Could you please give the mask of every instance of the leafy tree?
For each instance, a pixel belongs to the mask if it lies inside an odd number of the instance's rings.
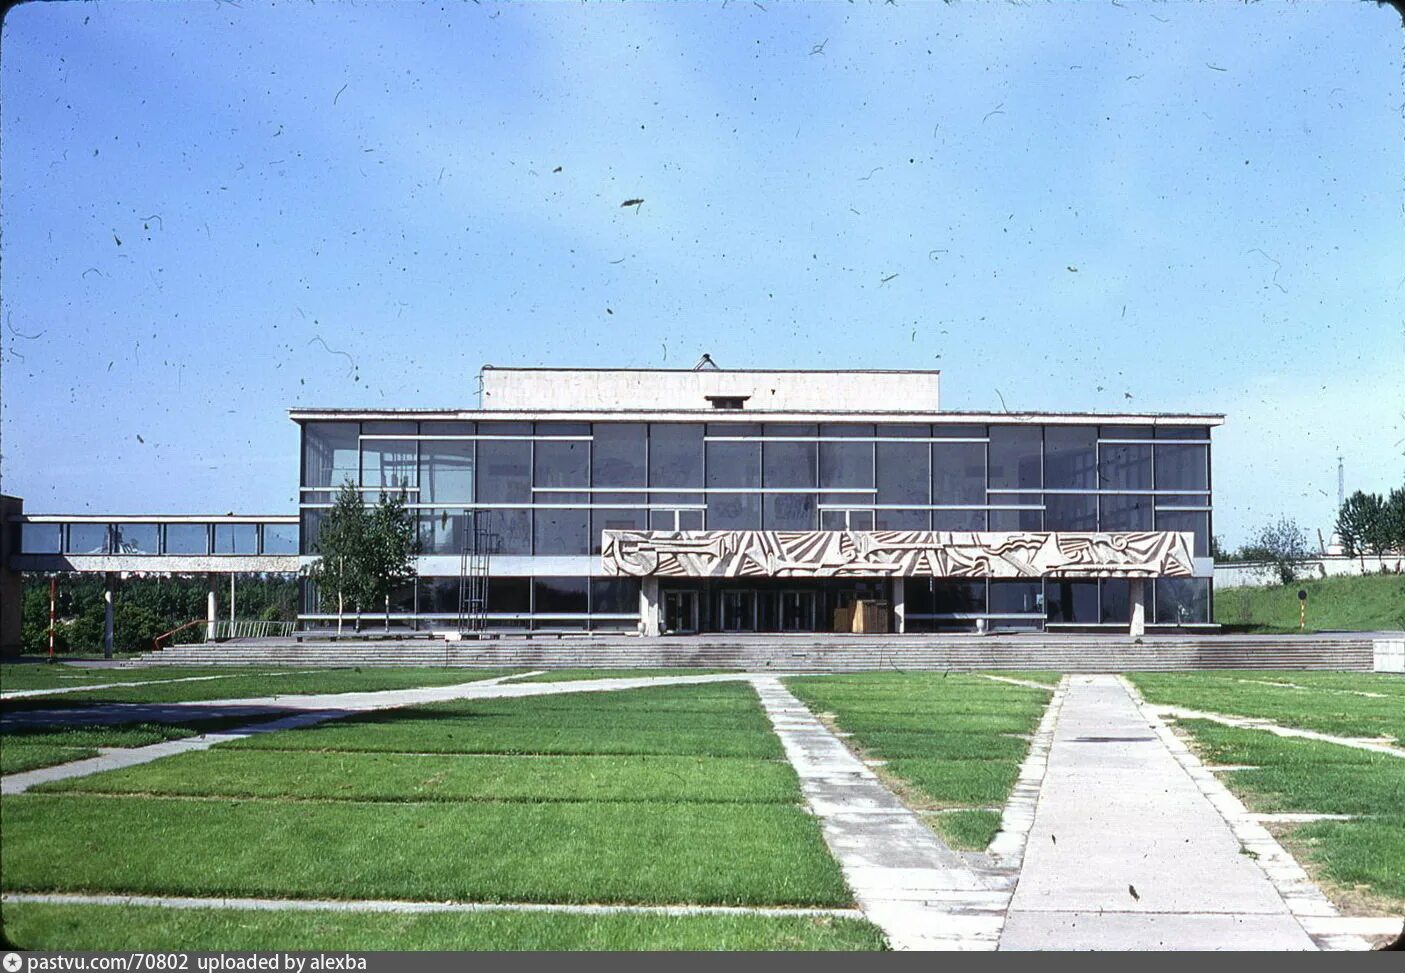
[[[319,557],[310,570],[317,583],[325,611],[334,602],[338,619],[338,633],[342,632],[343,618],[348,604],[356,610],[356,625],[359,632],[362,612],[381,606],[385,608],[387,629],[389,625],[389,603],[392,592],[415,578],[416,527],[403,494],[383,496],[374,508],[367,509],[360,493],[348,479],[340,490],[333,507],[323,519],[314,548]]]
[[[1391,490],[1384,504],[1383,517],[1383,528],[1385,547],[1396,552],[1405,554],[1405,486]]]
[[[341,488],[333,506],[322,519],[312,550],[319,556],[308,571],[318,586],[319,597],[324,611],[335,605],[338,635],[342,632],[345,611],[348,601],[357,612],[357,626],[359,631],[360,614],[371,591],[365,581],[364,572],[370,527],[369,517],[360,493],[348,478]]]
[[[1270,563],[1282,584],[1290,584],[1297,579],[1300,566],[1309,556],[1307,536],[1294,520],[1281,516],[1276,522],[1272,522],[1259,529],[1248,544],[1242,548],[1240,556],[1246,560],[1264,561]]]
[[[1369,551],[1379,554],[1388,546],[1385,519],[1385,503],[1378,494],[1369,494],[1359,490],[1347,497],[1339,511],[1336,524],[1336,532],[1341,539],[1348,556],[1363,556]]]

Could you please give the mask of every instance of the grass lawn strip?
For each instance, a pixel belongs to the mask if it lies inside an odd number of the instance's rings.
[[[796,804],[800,798],[793,769],[786,762],[690,756],[565,756],[406,755],[369,752],[271,752],[217,748],[208,752],[189,753],[134,767],[42,785],[35,792],[239,798],[405,802],[452,801],[568,801],[738,803]]]
[[[739,671],[732,669],[673,668],[605,669],[556,669],[539,672],[513,679],[514,682],[522,683],[580,681],[601,679],[709,675],[730,673]]]
[[[952,847],[983,851],[1000,830],[1001,816],[984,808],[1003,805],[1017,781],[1030,739],[1048,705],[1053,685],[1034,687],[984,678],[981,674],[899,674],[879,673],[814,679],[798,677],[786,681],[796,694],[847,736],[847,742],[867,758],[884,761],[876,770],[910,807],[922,812],[961,810],[964,814],[923,815]]]
[[[19,948],[135,951],[164,950],[313,950],[334,952],[394,949],[437,950],[882,950],[884,937],[874,925],[860,919],[825,916],[716,915],[667,915],[628,912],[568,914],[535,911],[427,912],[271,911],[245,909],[177,909],[142,906],[68,905],[8,902],[3,905],[6,932]]]
[[[1405,741],[1405,679],[1391,674],[1292,673],[1292,681],[1305,686],[1307,690],[1261,684],[1284,680],[1283,672],[1230,670],[1213,673],[1134,673],[1128,677],[1147,701],[1158,706],[1174,706],[1209,713],[1264,719],[1283,725],[1342,737],[1383,738]],[[1382,694],[1378,696],[1361,696],[1339,692],[1317,693],[1310,691],[1317,688],[1346,689]]]
[[[100,749],[144,747],[165,741],[189,738],[205,733],[249,725],[257,721],[258,717],[240,716],[196,719],[180,724],[151,723],[81,726],[28,726],[12,728],[0,735],[0,774],[7,775],[57,765],[97,756]]]
[[[225,675],[239,675],[241,670],[225,666],[164,667],[157,669],[97,668],[80,667],[61,663],[26,663],[0,663],[0,692],[79,687],[86,685]],[[270,671],[268,666],[258,666],[259,674]]]

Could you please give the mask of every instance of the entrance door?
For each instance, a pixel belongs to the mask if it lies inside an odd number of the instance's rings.
[[[698,629],[698,592],[687,590],[666,590],[662,592],[663,606],[663,631],[673,634],[689,634],[696,633]]]
[[[723,590],[721,598],[721,629],[726,632],[751,632],[757,629],[756,608],[756,593],[752,590]]]
[[[783,632],[813,632],[816,628],[815,620],[816,596],[814,591],[803,590],[799,591],[782,591],[781,597],[780,627]]]

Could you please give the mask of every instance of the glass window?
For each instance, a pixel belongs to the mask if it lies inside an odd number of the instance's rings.
[[[61,524],[23,523],[20,530],[20,553],[56,554],[61,552]]]
[[[705,486],[709,488],[759,488],[761,484],[761,444],[757,442],[709,442],[706,447],[707,475]]]
[[[707,462],[707,487],[712,488],[760,488],[762,480],[762,447],[760,442],[708,442],[706,450]],[[707,528],[711,530],[761,530],[761,495],[748,493],[709,493],[706,498],[707,508]],[[761,426],[754,424],[737,424],[729,426],[713,424],[706,427],[711,435],[761,435]]]
[[[1202,511],[1175,511],[1162,509],[1155,512],[1156,529],[1160,531],[1183,531],[1193,533],[1194,537],[1192,553],[1194,557],[1209,557],[1209,513]]]
[[[1103,495],[1100,499],[1101,514],[1100,521],[1100,529],[1104,531],[1144,531],[1151,530],[1153,525],[1153,498],[1149,495]]]
[[[642,506],[645,502],[643,494],[609,494],[599,493],[593,495],[593,501],[598,504],[638,504],[638,509],[595,509],[591,511],[590,544],[590,553],[599,554],[601,549],[602,532],[606,530],[648,530],[648,511]]]
[[[704,425],[700,424],[668,423],[650,424],[648,454],[649,480],[648,486],[696,489],[703,484]]]
[[[627,578],[595,578],[590,580],[590,611],[595,614],[638,614],[640,609],[640,583],[637,579]]]
[[[817,517],[816,496],[812,494],[766,494],[763,498],[763,529],[783,531],[812,531],[817,529]]]
[[[989,461],[989,484],[992,489],[1039,489],[1042,485],[1041,462],[1041,426],[990,426]]]
[[[1099,469],[1098,488],[1103,489],[1126,490],[1148,490],[1152,488],[1152,446],[1143,444],[1137,445],[1117,445],[1104,442],[1099,447]]]
[[[865,441],[820,443],[818,452],[819,482],[820,488],[874,490],[876,486],[874,479],[874,443]],[[820,435],[826,437],[840,437],[873,436],[874,429],[872,425],[826,424],[819,427]],[[866,498],[862,494],[845,493],[829,495],[822,498],[825,503],[854,503]]]
[[[427,555],[457,555],[463,553],[468,534],[469,515],[463,510],[440,509],[420,512],[418,516],[418,532],[419,553]],[[493,512],[486,511],[482,515],[486,527]]]
[[[475,443],[471,441],[443,441],[428,440],[420,442],[419,465],[419,503],[471,503],[474,499]]]
[[[926,505],[930,503],[931,480],[929,444],[924,442],[878,442],[875,450],[876,472],[876,500],[879,505]],[[877,529],[928,529],[931,520],[926,510],[879,510],[875,513]],[[929,429],[925,426],[883,425],[876,428],[877,436],[910,437],[926,437]]]
[[[154,523],[137,524],[132,523],[113,524],[113,540],[115,553],[123,554],[154,555],[159,553],[159,526]]]
[[[940,531],[985,531],[987,527],[987,510],[932,510],[932,529]]]
[[[817,483],[817,442],[777,442],[771,441],[763,444],[763,484],[767,487],[814,487]],[[768,424],[765,428],[766,436],[817,436],[817,426],[808,424]]]
[[[1210,427],[1198,426],[1156,426],[1155,431],[1155,438],[1160,439],[1183,440],[1210,440]]]
[[[759,494],[708,494],[706,524],[708,530],[759,530],[761,526],[761,498]]]
[[[298,528],[296,524],[270,523],[262,526],[262,553],[273,555],[289,555],[298,553]]]
[[[530,613],[531,579],[519,577],[489,577],[487,586],[486,607],[488,613],[513,614],[525,614]]]
[[[78,523],[68,525],[68,536],[67,553],[82,555],[88,554],[99,555],[109,553],[109,527],[105,524]]]
[[[1044,613],[1044,600],[1042,583],[1038,581],[992,580],[989,585],[989,611],[994,614],[1007,613]]]
[[[361,486],[368,488],[367,500],[374,502],[381,492],[397,492],[415,486],[417,481],[417,442],[414,438],[398,439],[361,438]],[[364,422],[361,427],[361,437],[399,436],[414,437],[419,430],[416,422],[394,421]]]
[[[528,503],[532,501],[532,442],[519,440],[479,441],[477,448],[477,501],[485,503]]]
[[[1044,465],[1045,487],[1057,489],[1092,489],[1097,487],[1097,457],[1096,428],[1092,426],[1046,426],[1044,436]]]
[[[1209,578],[1157,578],[1154,583],[1155,623],[1161,625],[1171,625],[1209,622]]]
[[[582,577],[539,577],[534,580],[534,614],[588,614],[588,593],[589,579]]]
[[[318,508],[307,508],[300,511],[299,553],[303,555],[313,555],[317,553],[317,543],[325,510]],[[190,525],[168,525],[165,530],[166,534],[166,553],[178,553],[174,545],[198,543],[200,553],[206,553],[206,541],[202,527],[198,540],[193,533],[185,529]],[[185,531],[185,536],[181,536],[181,531]],[[192,550],[183,553],[194,553]]]
[[[1050,494],[1045,496],[1045,508],[1044,529],[1052,531],[1095,531],[1097,527],[1097,497],[1093,495]]]
[[[1154,431],[1152,426],[1137,425],[1114,425],[1099,427],[1099,437],[1105,440],[1109,439],[1120,440],[1133,440],[1152,439]]]
[[[1209,485],[1208,446],[1184,445],[1156,445],[1155,450],[1155,481],[1157,490],[1178,489],[1188,491],[1207,490]]]
[[[1130,586],[1128,580],[1124,578],[1106,579],[1101,580],[1100,621],[1104,623],[1130,624]]]
[[[1094,580],[1070,580],[1060,579],[1047,582],[1047,617],[1050,622],[1078,624],[1091,624],[1097,622],[1099,618],[1098,581]]]
[[[543,556],[585,555],[591,553],[591,541],[589,537],[589,511],[585,509],[538,509],[534,511],[534,554]],[[576,494],[550,494],[556,499],[549,502],[567,502],[578,498]]]
[[[348,480],[359,486],[359,422],[309,422],[303,424],[303,486],[338,488]]]
[[[905,596],[907,611],[914,611],[912,598],[915,590],[917,594],[919,607],[916,613],[951,614],[982,613],[986,611],[986,583],[982,581],[964,581],[931,578],[927,579],[907,579]]]
[[[971,504],[984,505],[986,501],[986,445],[982,443],[934,443],[931,448],[932,456],[932,495],[934,504]]]
[[[989,511],[990,531],[1038,531],[1043,529],[1043,511],[1039,509],[1042,499],[1041,494],[999,494],[992,498],[992,503],[1017,506],[1023,509],[998,509]]]
[[[237,524],[219,523],[214,526],[214,553],[224,555],[235,554],[244,555],[257,553],[257,526],[253,524]]]
[[[420,613],[427,614],[457,615],[459,608],[460,582],[457,577],[423,577],[419,579],[418,608]]]
[[[484,526],[488,533],[486,544],[490,554],[507,555],[530,555],[532,551],[532,511],[528,509],[500,509],[480,511],[480,526]]]
[[[690,531],[703,529],[703,511],[692,509],[679,509],[675,510],[664,508],[649,511],[649,529],[657,531]]]
[[[936,437],[963,438],[987,438],[987,427],[983,425],[933,425],[931,429],[931,436]]]
[[[583,441],[540,441],[535,444],[534,454],[534,486],[540,487],[583,489],[589,485],[590,443]],[[538,502],[553,502],[548,495],[537,497]]]
[[[589,510],[583,509],[539,509],[534,512],[534,535],[535,553],[539,555],[584,555],[590,552],[589,529]],[[538,441],[534,448],[535,487],[585,487],[589,482],[589,443],[584,441]],[[565,493],[536,491],[534,496],[537,503],[588,503],[589,493]],[[538,423],[538,433],[544,435],[574,435],[580,433],[580,425]]]
[[[646,452],[646,426],[641,423],[596,423],[593,428],[592,457],[592,485],[599,487],[625,487],[637,489],[646,486],[645,456]]]

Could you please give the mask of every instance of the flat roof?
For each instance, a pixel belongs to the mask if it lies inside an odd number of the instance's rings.
[[[288,416],[295,422],[326,420],[380,420],[415,419],[507,421],[605,421],[625,419],[647,421],[774,422],[876,422],[954,424],[1038,424],[1223,425],[1224,413],[982,412],[952,411],[929,412],[885,411],[852,412],[697,409],[687,410],[631,409],[582,410],[398,409],[381,409],[290,407]]]

